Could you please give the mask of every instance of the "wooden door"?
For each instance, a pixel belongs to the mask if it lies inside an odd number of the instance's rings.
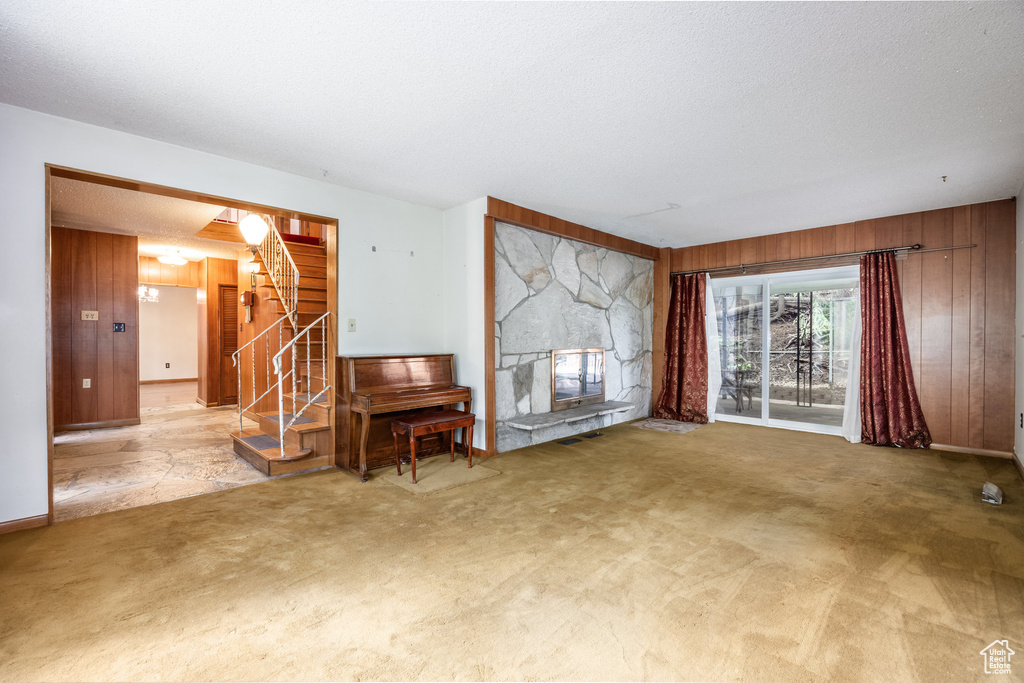
[[[237,370],[232,361],[232,354],[237,350],[239,326],[238,313],[238,286],[231,286],[221,285],[219,289],[220,300],[219,313],[220,367],[220,405],[228,405],[238,402],[238,387]]]

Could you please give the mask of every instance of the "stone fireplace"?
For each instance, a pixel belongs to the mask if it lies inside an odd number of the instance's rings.
[[[495,385],[498,452],[503,452],[650,415],[653,312],[653,261],[551,235],[498,223],[495,238]],[[617,404],[614,411],[549,427],[526,430],[509,424],[552,412],[552,349],[604,349],[604,400]]]

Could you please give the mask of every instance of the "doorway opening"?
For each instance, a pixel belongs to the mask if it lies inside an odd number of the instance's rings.
[[[337,221],[330,219],[59,167],[47,166],[48,375],[47,391],[49,415],[50,523],[190,496],[261,481],[270,478],[234,452],[231,434],[241,424],[258,429],[255,415],[240,418],[237,408],[240,378],[234,352],[257,331],[241,322],[240,288],[249,288],[254,256],[237,229],[238,216],[255,211],[275,221],[275,229],[307,241],[313,225],[326,270],[322,282],[328,312],[336,312]],[[263,303],[268,315],[273,302]]]
[[[712,287],[718,324],[722,385],[715,414],[715,419],[841,435],[848,383],[859,379],[849,377],[859,299],[859,267],[853,266],[767,275],[712,279]]]

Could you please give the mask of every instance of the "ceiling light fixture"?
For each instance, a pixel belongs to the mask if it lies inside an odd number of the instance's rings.
[[[157,257],[157,260],[161,263],[169,265],[178,266],[188,263],[187,259],[183,258],[177,251],[172,254],[166,254]]]

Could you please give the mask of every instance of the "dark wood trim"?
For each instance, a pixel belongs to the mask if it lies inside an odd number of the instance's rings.
[[[498,221],[541,232],[562,237],[655,261],[659,259],[661,251],[656,247],[580,225],[491,197],[487,197],[487,214]]]
[[[932,450],[936,450],[976,455],[980,456],[1001,458],[1004,459],[1012,459],[1016,456],[1011,452],[970,447],[957,446],[946,444],[933,443],[930,447]]]
[[[55,432],[75,431],[116,427],[137,425],[142,423],[140,418],[129,418],[125,419],[63,425],[55,426]]]
[[[142,385],[165,384],[191,382],[197,382],[199,378],[181,378],[179,379],[151,380],[140,380],[138,384]]]
[[[485,459],[495,456],[497,454],[495,449],[491,448],[481,449],[482,448],[473,447],[473,454],[474,458],[478,458]]]
[[[248,202],[244,202],[223,197],[144,182],[55,165],[47,164],[53,176],[157,195],[186,200],[223,206],[247,211],[266,213],[287,218],[293,218],[320,223],[337,224],[337,220],[313,214],[283,210],[277,207]]]
[[[207,402],[202,399],[197,397],[196,402],[205,408],[210,407],[217,407],[219,404],[216,402]]]
[[[53,374],[51,276],[52,272],[51,255],[51,169],[47,164],[44,168],[45,180],[45,237],[44,289],[45,307],[45,354],[46,374],[45,378],[46,398],[48,502],[47,524],[54,524],[53,475],[54,441]]]
[[[670,293],[671,248],[666,247],[660,250],[660,259],[654,262],[652,345],[652,406],[659,398],[662,386],[664,369],[663,364],[656,359],[664,359],[667,321]]]
[[[326,363],[329,382],[334,394],[329,404],[333,408],[338,402],[338,379],[336,369],[337,364],[334,360],[338,354],[338,346],[337,337],[341,328],[338,305],[338,221],[323,224],[321,230],[326,253],[327,293],[327,310],[333,314],[333,324],[327,325],[327,352]],[[333,467],[337,465],[337,422],[332,415],[329,421],[330,431],[330,452],[328,456],[328,464]]]
[[[485,435],[485,447],[490,454],[497,454],[496,441],[495,344],[495,263],[494,258],[495,218],[487,214],[484,225],[484,279],[483,283],[484,299],[484,324],[485,374],[484,397],[486,413],[484,429]],[[488,198],[489,206],[492,200]]]
[[[0,535],[17,531],[41,527],[52,524],[51,517],[52,513],[45,515],[41,515],[17,519],[4,522],[0,522]]]

